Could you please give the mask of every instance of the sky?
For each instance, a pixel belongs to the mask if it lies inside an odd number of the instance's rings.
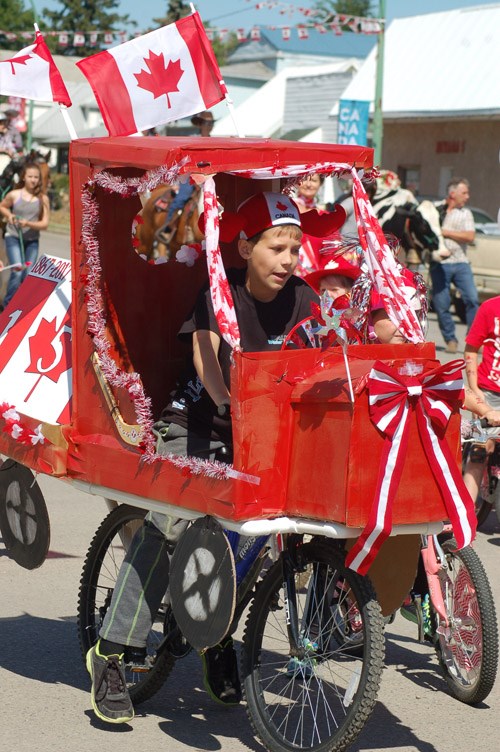
[[[305,20],[303,15],[297,12],[292,14],[279,12],[289,6],[308,8],[314,6],[314,0],[295,0],[295,2],[276,2],[273,9],[266,7],[256,10],[257,0],[198,0],[194,4],[204,21],[210,21],[212,25],[221,28],[226,27],[230,29],[243,28],[248,29],[254,24],[262,26],[271,25],[294,25]],[[394,18],[482,5],[487,5],[488,1],[478,2],[471,0],[386,0],[386,15],[388,22]],[[167,4],[166,0],[143,0],[142,4],[134,0],[121,0],[118,7],[118,13],[129,15],[131,19],[137,21],[137,30],[153,28],[153,18],[161,16],[166,12]],[[38,10],[47,7],[54,10],[61,8],[61,4],[55,0],[33,0]],[[372,8],[379,8],[379,2],[372,2]]]

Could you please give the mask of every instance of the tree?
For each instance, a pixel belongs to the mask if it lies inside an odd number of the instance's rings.
[[[63,6],[61,10],[53,11],[44,7],[42,12],[43,18],[40,24],[41,28],[47,26],[50,30],[58,32],[63,31],[88,33],[94,31],[101,32],[110,31],[108,32],[122,31],[124,26],[136,25],[128,15],[121,15],[114,11],[120,5],[119,0],[58,0],[59,4]],[[77,48],[71,47],[65,49],[65,54],[77,54],[83,56],[91,54],[102,48],[102,37],[98,38],[97,46],[93,47],[88,44],[88,39],[86,35],[86,45]],[[57,38],[49,36],[46,40],[49,47],[53,50],[57,47]]]
[[[332,14],[339,14],[356,16],[361,17],[368,17],[372,15],[371,10],[372,0],[320,0],[315,4],[315,8],[324,12],[326,17]]]
[[[166,15],[160,18],[152,19],[157,26],[164,26],[175,22],[191,13],[190,4],[182,1],[184,0],[170,0],[167,4],[167,8]]]
[[[34,38],[34,18],[33,11],[26,9],[23,0],[0,0],[0,45],[3,49],[16,50],[20,49],[33,41],[17,38],[10,41],[3,32],[12,33],[17,33],[21,31],[33,31]]]
[[[163,26],[174,22],[190,14],[191,10],[189,3],[186,3],[181,0],[170,0],[167,4],[167,11],[164,17],[152,19],[157,26]],[[229,32],[224,40],[216,38],[211,42],[214,52],[218,62],[221,66],[225,64],[229,56],[238,45],[236,34],[233,32]],[[210,28],[210,24],[205,24],[205,28]]]

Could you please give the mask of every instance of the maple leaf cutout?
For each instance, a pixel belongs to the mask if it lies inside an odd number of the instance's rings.
[[[149,58],[143,60],[150,71],[141,70],[139,74],[134,74],[137,80],[139,87],[151,92],[155,99],[166,94],[167,102],[167,107],[171,107],[169,96],[170,93],[179,91],[178,84],[184,72],[180,65],[180,59],[175,61],[170,60],[166,67],[163,54],[156,55],[153,51],[149,51]]]
[[[20,55],[17,57],[9,60],[3,61],[11,65],[11,71],[12,75],[16,75],[16,71],[14,65],[17,64],[22,65],[26,65],[27,61],[33,56],[29,53],[25,55]]]
[[[287,204],[281,203],[283,202],[278,201],[276,204],[276,208],[277,208],[282,211],[286,210],[288,208]]]
[[[71,334],[64,325],[57,331],[55,323],[56,319],[49,321],[42,319],[36,332],[29,339],[30,363],[24,372],[37,374],[44,376],[57,383],[61,374],[68,370],[68,360],[64,357],[64,353],[71,353]]]

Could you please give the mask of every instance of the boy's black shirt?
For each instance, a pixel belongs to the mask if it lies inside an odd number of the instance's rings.
[[[283,288],[271,302],[263,303],[253,298],[245,287],[246,269],[229,269],[227,273],[240,331],[242,351],[249,352],[279,350],[285,337],[297,323],[311,315],[311,302],[318,302],[318,296],[302,279],[292,276]],[[216,405],[206,391],[196,373],[191,353],[186,369],[161,416],[162,422],[179,424],[200,436],[232,444],[231,421],[218,415]],[[208,283],[200,292],[193,311],[181,327],[179,334],[181,339],[191,343],[193,331],[208,330],[220,334],[211,300]],[[230,389],[231,348],[222,338],[218,358],[226,386]]]

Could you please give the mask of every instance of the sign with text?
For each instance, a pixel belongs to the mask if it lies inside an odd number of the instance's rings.
[[[367,145],[367,138],[370,101],[346,100],[339,100],[339,107],[338,132],[338,144],[361,145]]]
[[[72,385],[71,350],[71,261],[43,254],[36,262],[0,317],[0,401],[9,403],[21,413],[46,423],[59,424],[69,423]]]

